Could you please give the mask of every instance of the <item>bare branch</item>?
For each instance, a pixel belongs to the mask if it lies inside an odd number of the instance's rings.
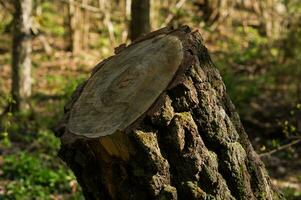
[[[260,154],[258,155],[261,157],[269,156],[275,153],[286,149],[301,142],[301,141],[300,137],[299,139],[294,140],[289,143],[278,147],[270,151]]]

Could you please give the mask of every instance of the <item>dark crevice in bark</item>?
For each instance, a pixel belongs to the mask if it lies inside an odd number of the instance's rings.
[[[220,137],[218,139],[214,138],[220,128],[220,124],[211,120],[211,124],[208,124],[208,120],[210,123],[210,113],[206,113],[205,111],[208,110],[208,105],[205,105],[202,110],[199,105],[198,109],[194,110],[194,118],[197,123],[199,130],[199,134],[204,133],[202,134],[208,137],[203,137],[204,142],[206,147],[217,154],[218,162],[218,169],[219,173],[223,176],[224,180],[226,180],[228,186],[232,194],[238,199],[242,196],[250,196],[252,199],[252,196],[248,195],[248,192],[243,190],[244,184],[239,182],[242,181],[236,177],[240,175],[237,173],[235,177],[232,171],[224,166],[231,165],[231,160],[228,159],[225,153],[228,149],[227,145],[230,141],[225,140],[226,141],[220,141],[226,138]],[[236,130],[231,130],[228,120],[224,120],[225,126],[228,133]],[[209,90],[212,85],[207,82]],[[200,96],[204,94],[198,94],[199,99],[203,98]],[[217,102],[218,105],[221,102]],[[230,142],[236,142],[235,140]],[[193,83],[195,85],[198,83]]]
[[[169,86],[162,93],[153,106],[123,132],[121,131],[108,136],[89,139],[67,133],[66,124],[73,105],[82,92],[83,86],[78,88],[65,110],[66,114],[59,128],[58,135],[64,141],[59,154],[74,172],[80,184],[87,199],[140,200],[149,199],[192,199],[231,199],[280,199],[276,190],[272,187],[265,170],[257,155],[251,147],[234,107],[225,91],[225,87],[218,72],[213,66],[207,50],[202,44],[199,34],[184,27],[177,30],[165,30],[150,34],[139,40],[139,43],[161,34],[172,34],[176,36],[182,41],[184,56],[182,63]],[[104,64],[99,64],[94,73]],[[135,49],[135,43],[129,46]]]

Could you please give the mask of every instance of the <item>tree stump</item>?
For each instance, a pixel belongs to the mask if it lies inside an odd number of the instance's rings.
[[[164,200],[187,199],[218,199],[222,200],[233,199],[278,199],[282,198],[272,184],[263,164],[252,147],[243,128],[238,115],[226,92],[225,86],[219,73],[213,65],[199,33],[191,31],[189,27],[185,26],[178,29],[165,28],[151,33],[135,41],[127,47],[118,48],[115,55],[103,61],[95,67],[90,78],[78,87],[72,96],[70,102],[66,104],[64,117],[56,128],[56,135],[61,139],[61,148],[58,155],[65,161],[75,174],[86,199],[123,200],[144,200],[157,199]]]

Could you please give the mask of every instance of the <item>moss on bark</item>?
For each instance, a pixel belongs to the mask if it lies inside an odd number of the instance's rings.
[[[164,29],[150,34],[139,40],[145,40],[163,34],[169,34],[179,37],[183,45],[184,58],[173,80],[149,110],[145,113],[134,123],[126,129],[112,135],[107,136],[107,142],[102,142],[104,138],[88,138],[77,136],[71,133],[66,126],[71,107],[82,92],[81,86],[74,94],[73,98],[67,106],[65,116],[57,131],[62,143],[59,155],[73,170],[84,192],[86,199],[130,199],[134,200],[153,199],[218,199],[222,200],[233,199],[281,199],[282,197],[272,185],[264,166],[253,149],[242,126],[234,107],[226,93],[226,89],[218,72],[214,67],[198,33],[190,31],[187,26],[176,30]],[[131,48],[135,48],[135,44],[131,44]]]

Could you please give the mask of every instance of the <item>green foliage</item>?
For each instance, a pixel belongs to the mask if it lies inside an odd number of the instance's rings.
[[[88,77],[81,70],[69,72],[68,70],[57,67],[62,63],[72,60],[73,64],[90,58],[86,54],[65,59],[62,52],[56,55],[58,49],[61,50],[65,43],[62,39],[66,33],[65,15],[62,2],[35,0],[35,8],[40,7],[42,12],[33,16],[38,29],[43,33],[53,49],[54,55],[47,55],[38,51],[40,43],[34,36],[32,60],[35,72],[42,69],[44,85],[40,88],[36,88],[41,80],[35,77],[33,95],[30,102],[35,112],[14,114],[9,113],[1,120],[0,129],[0,160],[4,157],[4,163],[0,163],[0,182],[7,182],[5,192],[0,199],[53,199],[61,194],[63,199],[82,199],[79,191],[74,192],[69,185],[74,183],[75,179],[70,170],[58,159],[56,154],[60,144],[58,139],[54,137],[50,129],[61,116],[64,104],[68,100],[78,84]],[[270,91],[281,95],[281,100],[290,105],[298,101],[298,86],[301,75],[301,25],[301,0],[283,0],[287,10],[287,16],[283,16],[288,23],[283,26],[285,30],[281,37],[273,41],[264,34],[261,27],[244,25],[237,18],[235,23],[206,24],[200,10],[191,4],[197,1],[186,1],[180,10],[162,1],[156,1],[153,5],[157,4],[154,24],[159,27],[171,13],[173,16],[172,25],[188,24],[195,28],[201,28],[201,32],[209,48],[214,45],[215,56],[214,61],[221,73],[227,87],[227,91],[240,113],[242,119],[251,112],[251,102],[256,102],[263,95]],[[112,54],[113,46],[121,43],[121,39],[126,27],[123,10],[118,8],[113,8],[111,17],[116,41],[110,41],[108,29],[97,14],[91,14],[90,27],[90,47],[84,51],[90,55],[95,54],[98,60]],[[12,14],[0,7],[0,41],[0,68],[9,66],[11,62],[11,42]],[[286,138],[298,136],[297,120],[301,109],[301,104],[296,104],[296,108],[280,112],[288,112],[287,118],[279,120],[278,126],[282,128],[284,134]],[[264,152],[282,145],[283,141],[278,138],[264,138]],[[300,199],[300,192],[292,188],[285,188],[284,193],[287,199]],[[10,96],[6,96],[0,87],[0,108],[13,101]],[[290,148],[289,151],[280,152],[279,157],[292,159],[294,154],[294,148]],[[0,86],[9,81],[2,79],[1,73]],[[98,6],[98,1],[91,1],[91,6]],[[258,129],[257,133],[259,137],[264,133]],[[272,98],[268,97],[264,101],[273,102]],[[264,23],[264,19],[257,17],[258,20]],[[170,1],[171,5],[175,5],[176,1]],[[89,64],[80,63],[79,66],[85,66]],[[285,88],[283,92],[280,88]]]
[[[2,9],[3,9],[0,4],[0,8],[2,12],[0,14],[0,22],[1,20],[0,27],[0,34],[2,33],[9,32],[11,30],[12,26],[12,16],[6,11],[3,12]]]
[[[47,131],[41,131],[32,144],[28,144],[27,149],[16,153],[9,154],[5,156],[2,168],[3,172],[2,178],[9,181],[5,188],[6,192],[1,198],[6,199],[26,200],[27,199],[53,199],[52,197],[64,194],[64,193],[73,195],[64,197],[70,199],[82,199],[79,190],[71,191],[70,185],[74,184],[75,178],[71,171],[58,160],[55,155],[59,146],[58,141],[52,133]],[[31,149],[36,149],[33,151],[28,151]]]
[[[7,186],[7,193],[6,197],[9,199],[30,199],[35,196],[38,199],[50,199],[50,196],[58,191],[63,192],[70,192],[71,194],[70,187],[65,183],[67,183],[75,179],[74,178],[70,171],[66,171],[65,167],[61,166],[56,169],[52,166],[51,166],[41,158],[39,158],[30,154],[23,152],[19,154],[9,155],[5,157],[4,162],[3,170],[6,177],[12,180]]]
[[[301,192],[294,188],[290,187],[284,187],[286,188],[282,189],[282,191],[284,195],[285,199],[290,200],[299,200],[301,197]]]
[[[8,119],[10,118],[12,117],[12,113],[9,112],[7,115],[8,118],[7,120],[3,120],[2,124],[3,130],[0,129],[0,147],[5,147],[3,148],[11,147],[11,143],[9,138],[9,134],[8,131],[11,126],[11,121]]]
[[[260,35],[257,29],[250,27],[242,28],[244,27],[237,27],[236,30],[234,37],[230,39],[230,48],[232,48],[231,52],[235,63],[242,64],[255,63],[253,62],[265,56],[270,52],[267,49],[267,42],[268,42],[267,38]],[[242,43],[244,43],[245,47],[242,47]]]
[[[63,90],[63,94],[65,98],[70,98],[70,97],[75,90],[78,85],[83,82],[86,78],[86,76],[84,75],[79,75],[78,77],[74,78],[68,80],[66,85],[65,86]]]
[[[258,30],[251,27],[244,28],[239,25],[235,30],[233,37],[229,38],[225,41],[223,40],[217,41],[217,43],[221,49],[227,49],[227,51],[217,55],[215,59],[216,60],[216,64],[220,71],[222,75],[224,81],[227,87],[227,91],[229,94],[235,105],[237,105],[239,109],[246,106],[253,99],[260,95],[260,88],[263,84],[263,83],[267,84],[267,77],[264,73],[259,75],[255,74],[256,69],[262,64],[262,58],[271,58],[272,53],[269,48],[267,47],[268,43],[267,39],[259,34]],[[265,62],[270,62],[269,60],[265,59]],[[276,54],[275,50],[273,50],[273,53]]]
[[[241,108],[245,106],[254,98],[255,98],[260,95],[260,91],[259,89],[264,80],[261,76],[257,78],[252,80],[245,76],[241,75],[239,75],[234,72],[225,65],[221,64],[218,64],[218,66],[226,66],[226,67],[221,67],[220,70],[223,75],[223,79],[227,88],[227,92],[230,96],[235,105]]]
[[[75,178],[71,171],[57,157],[57,153],[60,145],[59,141],[49,129],[57,119],[53,116],[62,110],[62,104],[59,106],[51,104],[46,109],[53,112],[51,116],[43,115],[39,116],[39,121],[30,113],[21,113],[15,114],[9,113],[1,120],[0,141],[0,152],[5,151],[3,158],[0,153],[0,180],[5,183],[4,191],[0,195],[0,199],[23,200],[39,199],[44,200],[57,198],[70,199],[83,199],[79,187],[76,182]],[[66,94],[71,92],[68,90],[73,90],[77,82],[74,80],[72,81],[67,81]],[[8,95],[6,102],[12,101]]]
[[[8,132],[4,131],[0,133],[0,146],[3,147],[11,147],[11,141],[10,141]]]
[[[63,26],[63,23],[62,18],[58,18],[57,15],[58,10],[62,9],[60,8],[58,8],[57,5],[49,1],[42,1],[41,5],[42,15],[39,15],[35,17],[35,20],[39,23],[40,27],[43,32],[46,32],[55,36],[62,36],[65,34],[65,30]]]

